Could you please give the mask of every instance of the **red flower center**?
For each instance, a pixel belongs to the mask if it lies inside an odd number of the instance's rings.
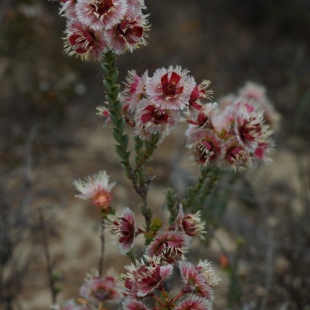
[[[76,53],[84,54],[85,53],[91,50],[94,46],[96,42],[94,32],[84,30],[80,33],[72,34],[69,38],[69,43],[72,47]]]
[[[197,144],[194,153],[195,158],[199,163],[204,164],[208,162],[208,160],[213,159],[216,157],[216,152],[215,152],[213,144],[208,141],[204,140],[203,140],[198,143]]]
[[[135,20],[124,20],[118,25],[116,33],[117,31],[117,34],[118,38],[125,43],[128,42],[129,44],[133,44],[139,42],[143,35],[143,27],[138,24]]]
[[[240,133],[242,140],[244,140],[253,141],[257,135],[258,134],[260,133],[262,129],[260,123],[258,122],[254,123],[255,118],[250,118],[249,120],[240,127]]]
[[[156,108],[153,106],[147,106],[143,111],[147,112],[145,113],[141,116],[141,120],[143,124],[148,123],[146,122],[151,122],[157,125],[163,123],[167,123],[169,116],[166,112]]]
[[[112,195],[111,193],[106,191],[102,189],[100,190],[98,190],[96,194],[91,198],[91,202],[96,206],[102,209],[107,209],[105,208],[109,207],[110,203],[112,199]]]
[[[229,163],[233,165],[236,161],[246,162],[246,153],[243,148],[239,147],[231,147],[227,152],[227,159],[229,162]]]
[[[161,79],[161,85],[162,95],[167,98],[175,97],[177,95],[181,94],[183,91],[183,86],[177,87],[179,82],[180,82],[181,78],[182,77],[177,74],[178,73],[172,72],[170,79],[168,77],[168,73],[164,75]]]
[[[112,0],[99,0],[95,1],[95,4],[90,4],[89,6],[97,13],[101,15],[105,15],[114,5]]]

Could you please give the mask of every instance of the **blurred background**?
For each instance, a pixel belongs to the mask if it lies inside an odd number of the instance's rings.
[[[215,100],[242,87],[249,80],[266,86],[270,99],[281,116],[280,128],[275,134],[276,151],[273,155],[273,163],[234,177],[228,175],[220,181],[211,203],[221,206],[221,211],[211,213],[208,244],[203,250],[197,245],[197,256],[210,259],[223,281],[215,290],[215,309],[310,309],[310,205],[309,201],[310,151],[310,2],[306,0],[198,0],[194,1],[176,0],[146,0],[151,26],[147,46],[117,59],[121,82],[131,68],[141,74],[148,69],[151,76],[156,68],[177,64],[188,69],[199,83],[203,78],[211,80]],[[95,115],[95,108],[103,103],[102,71],[99,63],[91,63],[68,57],[63,51],[62,39],[66,20],[58,15],[58,3],[41,0],[2,0],[0,4],[0,184],[0,309],[19,309],[32,310],[49,309],[51,300],[47,265],[52,266],[55,283],[62,288],[58,298],[60,303],[69,298],[76,297],[86,271],[97,266],[100,246],[99,231],[99,211],[74,198],[73,180],[105,169],[118,184],[114,192],[116,209],[121,210],[124,206],[137,207],[140,203],[127,180],[119,177],[121,173],[109,129],[103,127],[103,121]],[[184,133],[186,126],[181,124],[160,147],[154,157],[153,169],[157,176],[150,190],[150,204],[157,208],[165,203],[163,185],[177,187],[181,197],[186,187],[193,182],[196,171],[188,162]],[[112,266],[117,270],[124,271],[122,266],[130,261],[125,257],[118,258],[118,266],[112,263],[118,253],[107,240],[105,270]],[[157,211],[165,216],[165,210]]]

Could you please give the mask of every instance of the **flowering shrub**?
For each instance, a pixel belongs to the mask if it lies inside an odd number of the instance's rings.
[[[146,35],[150,28],[144,11],[146,7],[143,0],[60,0],[60,14],[68,20],[64,40],[65,52],[85,60],[101,61],[104,74],[105,105],[97,108],[97,114],[105,118],[105,124],[110,126],[116,143],[115,147],[125,174],[132,183],[134,189],[142,199],[141,211],[145,219],[145,228],[138,227],[134,212],[127,206],[119,216],[111,206],[112,197],[111,190],[116,183],[109,183],[109,177],[106,171],[102,171],[83,180],[74,181],[74,185],[79,192],[78,198],[88,200],[101,210],[102,223],[105,232],[109,230],[121,254],[126,254],[133,261],[126,267],[127,273],[118,277],[112,273],[102,276],[102,264],[97,272],[88,275],[80,290],[80,299],[70,300],[62,306],[53,305],[57,309],[105,309],[107,301],[120,302],[124,310],[169,309],[181,310],[194,309],[203,310],[212,309],[214,297],[213,288],[219,281],[209,262],[203,259],[196,265],[187,260],[186,255],[190,250],[193,238],[203,238],[205,232],[205,224],[200,215],[200,209],[215,185],[218,171],[223,170],[239,171],[269,161],[273,145],[271,134],[276,125],[278,117],[267,97],[264,88],[253,83],[248,83],[235,95],[229,95],[221,99],[217,103],[213,102],[213,92],[209,89],[210,81],[204,80],[198,84],[189,71],[178,66],[158,69],[150,77],[148,71],[139,76],[134,70],[129,71],[123,91],[117,82],[118,74],[115,62],[115,55],[120,55],[146,45]],[[153,175],[145,169],[145,165],[159,145],[169,134],[179,121],[189,123],[185,133],[187,140],[186,146],[193,161],[199,166],[201,174],[195,187],[189,189],[187,197],[180,199],[172,189],[166,191],[167,205],[171,215],[170,226],[164,228],[161,219],[152,219],[152,212],[147,203],[147,195]],[[133,249],[137,235],[143,235],[145,239],[145,247],[142,258],[136,259]],[[171,292],[164,283],[178,270],[183,283]],[[125,131],[126,126],[133,128],[134,160],[129,149],[130,136]]]

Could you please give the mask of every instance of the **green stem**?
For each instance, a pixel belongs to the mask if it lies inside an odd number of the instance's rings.
[[[195,187],[189,187],[188,192],[188,197],[182,201],[183,207],[191,212],[194,213],[201,209],[204,205],[207,198],[211,193],[215,187],[218,179],[219,174],[217,170],[213,170],[202,168],[201,171],[201,175]]]
[[[109,106],[110,117],[112,125],[111,127],[113,136],[116,142],[115,148],[126,175],[132,181],[135,191],[142,197],[143,203],[141,209],[146,221],[146,225],[148,232],[150,226],[152,213],[149,207],[148,208],[146,198],[151,178],[147,178],[143,168],[146,161],[149,160],[157,146],[160,136],[159,134],[152,135],[150,141],[145,141],[145,147],[143,151],[143,141],[137,137],[135,139],[136,163],[136,167],[133,169],[130,163],[130,153],[128,150],[129,136],[123,132],[126,122],[126,120],[122,113],[122,104],[119,100],[120,86],[117,82],[118,74],[119,74],[115,64],[115,55],[111,52],[109,52],[104,55],[104,59],[102,66],[104,73],[103,83],[106,94],[105,98]]]
[[[200,208],[204,206],[206,200],[210,195],[216,186],[217,182],[219,178],[219,174],[218,171],[214,170],[209,173],[208,176],[207,180],[205,182],[204,186],[202,187],[198,197],[197,198],[197,202],[194,210],[192,210],[193,213],[197,212]]]
[[[151,179],[149,176],[147,177],[144,171],[144,164],[152,155],[157,146],[158,140],[159,142],[160,135],[152,135],[150,141],[145,141],[145,148],[143,151],[143,141],[138,137],[135,138],[135,143],[136,159],[135,157],[136,167],[132,173],[133,179],[133,185],[137,193],[142,197],[143,203],[141,207],[141,212],[145,218],[146,224],[146,231],[149,232],[151,223],[152,213],[151,209],[147,206],[147,195]]]
[[[160,138],[160,135],[158,134],[153,134],[151,137],[150,141],[146,140],[145,143],[146,148],[145,148],[144,152],[140,152],[139,155],[139,156],[136,161],[136,167],[134,171],[134,173],[136,173],[142,168],[145,163],[152,155],[156,148]]]
[[[128,145],[129,139],[127,134],[124,134],[124,128],[126,122],[122,114],[122,103],[118,99],[120,92],[120,86],[117,82],[118,75],[119,73],[116,67],[115,62],[115,55],[111,52],[107,52],[104,56],[104,62],[102,63],[102,67],[104,72],[104,76],[103,83],[105,90],[106,94],[105,98],[109,105],[109,109],[112,126],[112,133],[117,143],[115,146],[116,151],[120,158],[120,161],[127,177],[131,180],[133,179],[132,174],[132,169],[129,160],[130,153],[128,150]]]
[[[166,191],[166,207],[169,211],[170,213],[169,224],[173,224],[177,216],[178,212],[177,197],[173,188],[167,188]]]

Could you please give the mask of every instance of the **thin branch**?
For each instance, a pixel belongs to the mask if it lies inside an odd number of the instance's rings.
[[[103,271],[103,263],[104,257],[105,239],[105,233],[104,235],[105,227],[104,219],[102,216],[101,223],[101,234],[100,238],[101,242],[101,249],[99,263],[99,277],[102,277]]]
[[[43,240],[44,252],[47,266],[47,270],[49,286],[50,291],[51,295],[52,304],[56,304],[57,300],[57,293],[55,290],[54,286],[53,269],[53,264],[51,258],[49,249],[48,236],[46,228],[45,221],[43,213],[42,208],[38,209],[39,214],[40,226],[42,227],[43,233]]]

